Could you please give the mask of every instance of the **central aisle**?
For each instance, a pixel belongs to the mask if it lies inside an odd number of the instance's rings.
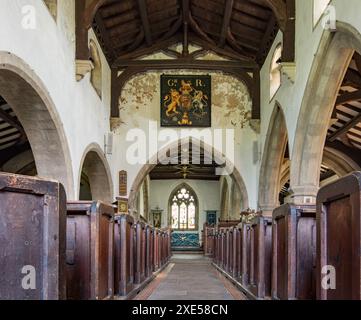
[[[213,267],[210,259],[200,254],[174,254],[168,267],[146,288],[134,299],[141,300],[231,300],[245,300],[244,295],[238,290],[223,276]]]

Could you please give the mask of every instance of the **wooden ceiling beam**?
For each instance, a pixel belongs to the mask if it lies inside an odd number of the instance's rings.
[[[149,20],[147,11],[147,7],[146,0],[137,0],[138,7],[140,14],[141,20],[145,35],[145,39],[148,46],[151,46],[153,42],[152,39],[150,28]]]
[[[340,105],[354,101],[359,100],[361,100],[361,90],[357,90],[359,91],[351,92],[347,92],[338,96],[337,100],[336,101],[336,105]]]
[[[265,1],[269,7],[273,12],[278,22],[280,29],[284,32],[286,29],[287,19],[288,21],[287,12],[287,7],[286,3],[282,0],[265,0]]]
[[[231,18],[233,9],[234,1],[235,0],[226,0],[225,12],[224,13],[222,28],[219,40],[218,46],[222,48],[224,47],[226,42],[227,36],[228,30],[229,32]]]
[[[25,136],[25,132],[22,126],[19,121],[15,118],[13,117],[2,109],[0,107],[0,118],[2,119],[13,127],[15,128],[19,131],[22,136]]]
[[[173,69],[188,68],[192,69],[197,68],[205,70],[210,68],[213,70],[219,68],[219,70],[226,70],[243,69],[251,71],[257,66],[254,62],[250,61],[232,61],[214,60],[210,65],[210,61],[200,60],[195,60],[184,58],[178,58],[180,59],[164,60],[118,60],[112,67],[123,69],[129,67],[133,67],[142,68],[150,70]]]
[[[361,121],[361,112],[359,115],[355,117],[349,122],[345,125],[336,131],[328,137],[328,141],[333,142],[343,134],[347,133],[348,131],[358,125]]]

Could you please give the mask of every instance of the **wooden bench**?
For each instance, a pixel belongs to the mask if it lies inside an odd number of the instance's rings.
[[[66,194],[61,184],[36,178],[0,173],[0,296],[0,300],[57,300],[66,298],[65,255],[66,235]]]
[[[298,206],[287,204],[274,210],[273,215],[273,254],[272,277],[272,299],[291,300],[299,299],[308,300],[316,298],[315,278],[316,258],[316,206]]]
[[[114,278],[115,282],[114,285],[115,295],[120,296],[126,296],[133,290],[134,286],[134,271],[133,267],[134,261],[133,262],[134,254],[133,240],[134,234],[134,219],[128,214],[123,214],[116,217],[115,220],[114,231],[115,229],[114,241],[115,255],[114,253],[115,264],[114,262],[115,274]]]
[[[267,217],[257,216],[250,223],[250,270],[249,289],[258,299],[263,299],[267,296],[271,296],[271,264],[272,241],[272,219]]]
[[[360,239],[361,233],[361,172],[355,172],[335,182],[320,189],[317,198],[317,272],[316,281],[317,287],[317,299],[324,300],[361,300],[361,279],[360,275],[361,269],[360,259],[361,245]],[[335,288],[329,288],[323,284],[325,281],[327,271],[331,271],[330,276],[335,272]],[[323,270],[326,266],[334,268],[333,270]]]
[[[114,268],[113,264],[114,246],[114,210],[112,206],[100,202],[96,202],[76,201],[78,202],[68,202],[67,207],[67,239],[66,252],[67,274],[67,299],[74,300],[95,300],[112,299],[114,292]]]
[[[138,221],[135,225],[135,250],[134,273],[134,280],[135,284],[141,284],[145,279],[145,267],[146,249],[146,245],[145,241],[146,239],[145,224],[142,222]]]

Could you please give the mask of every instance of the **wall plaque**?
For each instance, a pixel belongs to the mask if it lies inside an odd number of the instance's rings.
[[[119,172],[119,196],[127,196],[127,172],[123,170]]]

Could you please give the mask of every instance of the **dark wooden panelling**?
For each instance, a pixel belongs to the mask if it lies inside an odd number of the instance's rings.
[[[316,246],[316,206],[295,206],[287,204],[274,210],[273,215],[273,235],[272,297],[275,299],[287,300],[302,299],[310,300],[315,298],[316,294],[315,289]]]
[[[113,297],[114,279],[114,268],[113,264],[114,244],[114,227],[113,222],[114,210],[112,206],[97,202],[68,202],[67,209],[67,228],[69,232],[67,234],[67,298],[73,300],[94,300],[109,299]]]
[[[272,238],[272,219],[264,217],[257,217],[250,222],[250,239],[251,243],[250,264],[250,276],[249,287],[251,292],[257,297],[261,299],[271,295],[271,266]]]
[[[65,299],[66,295],[65,261],[66,231],[66,197],[64,189],[61,184],[34,178],[0,173],[0,286],[0,299],[5,300],[11,299],[28,300],[50,300]],[[23,290],[22,282],[29,272],[22,274],[23,266],[31,266],[35,268],[36,286],[35,290]]]
[[[317,199],[317,298],[324,300],[340,300],[346,299],[361,300],[360,259],[361,246],[360,242],[361,190],[361,172],[355,172],[335,182],[320,189]],[[326,276],[320,272],[326,266],[331,266],[335,268],[336,274],[336,285],[334,289],[325,290],[327,289],[322,287],[322,279]]]
[[[115,222],[115,234],[114,238],[115,242],[115,252],[114,256],[115,262],[115,275],[114,277],[115,283],[114,285],[115,295],[120,296],[125,296],[130,293],[134,286],[133,253],[134,248],[133,247],[134,219],[130,215],[126,214],[121,215],[116,217]]]

